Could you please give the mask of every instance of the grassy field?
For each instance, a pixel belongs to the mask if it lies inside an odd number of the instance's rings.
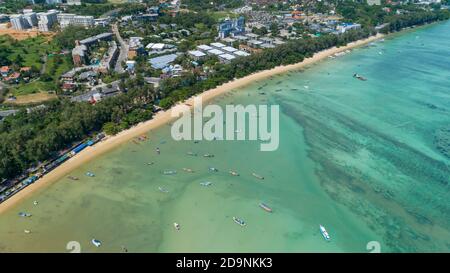
[[[8,51],[7,58],[12,64],[16,64],[20,67],[26,66],[35,67],[37,70],[43,72],[39,79],[33,79],[28,83],[21,83],[17,85],[10,85],[9,88],[10,93],[18,98],[25,95],[34,94],[47,93],[47,91],[54,91],[60,76],[72,68],[72,62],[70,54],[66,55],[56,55],[52,54],[60,51],[56,45],[50,41],[48,37],[39,36],[19,41],[17,41],[8,36],[0,36],[0,49]]]
[[[57,49],[50,43],[46,37],[40,36],[35,37],[19,41],[17,41],[8,36],[0,36],[0,47],[5,48],[11,52],[8,56],[8,58],[12,63],[17,63],[18,59],[22,61],[17,65],[24,66],[34,66],[38,69],[40,69],[42,65],[42,57],[47,54]]]
[[[20,96],[19,95],[15,101],[10,101],[7,103],[13,105],[15,104],[19,104],[17,105],[24,104],[37,103],[50,100],[52,99],[56,99],[58,97],[54,94],[50,94],[46,92],[40,92],[42,93],[31,94]]]

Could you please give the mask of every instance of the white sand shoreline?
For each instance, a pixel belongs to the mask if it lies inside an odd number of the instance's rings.
[[[72,158],[62,164],[43,177],[0,204],[0,214],[20,203],[20,201],[38,190],[43,188],[60,179],[77,168],[114,148],[150,131],[170,122],[172,119],[170,111],[185,104],[193,105],[194,96],[186,101],[177,105],[166,111],[158,112],[151,120],[141,123],[114,136],[108,137],[95,145],[87,148]],[[365,39],[353,42],[338,48],[334,47],[317,53],[312,57],[304,59],[302,62],[290,65],[276,67],[272,69],[258,72],[239,79],[228,82],[217,87],[206,91],[196,96],[202,98],[204,103],[218,96],[234,89],[243,87],[256,81],[297,69],[316,63],[336,53],[348,50],[357,47],[362,46],[384,37],[382,33]]]

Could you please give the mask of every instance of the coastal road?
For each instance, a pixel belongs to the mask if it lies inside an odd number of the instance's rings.
[[[123,67],[122,66],[122,62],[126,61],[127,60],[128,50],[128,45],[122,38],[119,32],[118,28],[117,23],[116,23],[112,25],[112,30],[116,37],[119,42],[120,53],[115,66],[115,71],[118,73],[124,73],[125,71]]]

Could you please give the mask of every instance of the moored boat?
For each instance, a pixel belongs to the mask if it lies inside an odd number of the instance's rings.
[[[259,207],[260,207],[264,210],[271,213],[272,212],[272,208],[271,208],[266,204],[261,202],[260,204],[259,202]]]
[[[233,217],[233,221],[237,224],[243,227],[247,225],[246,224],[244,220],[240,218],[236,217]]]
[[[214,167],[209,167],[209,170],[214,172],[218,172],[218,169]]]
[[[175,222],[174,225],[174,227],[178,232],[180,229],[181,228],[179,224]]]
[[[167,193],[170,192],[166,189],[162,187],[158,187],[159,191],[164,192],[162,193]]]
[[[94,246],[99,247],[101,246],[101,241],[100,241],[96,239],[92,239],[91,241]]]
[[[201,182],[200,185],[203,186],[208,186],[212,185],[212,182],[206,181],[205,182]]]
[[[203,156],[206,158],[210,158],[214,157],[214,155],[210,154],[204,154]]]
[[[71,180],[77,181],[78,179],[79,181],[79,178],[74,176],[68,176],[67,178]]]
[[[167,170],[163,171],[163,174],[166,175],[172,175],[176,174],[176,171],[174,170]]]
[[[31,217],[32,215],[32,214],[24,212],[20,212],[17,214],[21,217]]]
[[[87,172],[86,175],[89,177],[95,177],[95,174],[91,172]]]
[[[239,174],[237,172],[230,170],[229,173],[234,176],[239,176]]]
[[[263,180],[264,178],[264,177],[255,173],[252,173],[253,176],[259,179]]]
[[[356,73],[353,75],[353,77],[362,81],[366,81],[368,80],[364,77]]]
[[[195,172],[191,169],[189,168],[188,168],[183,168],[183,171],[191,173]]]
[[[319,224],[320,231],[325,240],[330,241],[331,239],[331,238],[328,233],[324,226],[320,225]]]

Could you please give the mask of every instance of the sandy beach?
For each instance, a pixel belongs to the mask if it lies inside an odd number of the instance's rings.
[[[150,120],[139,124],[114,136],[110,136],[93,146],[87,148],[52,171],[40,179],[35,183],[27,187],[4,202],[0,204],[0,214],[20,203],[21,200],[36,191],[45,187],[63,177],[80,166],[111,150],[120,145],[123,144],[160,126],[166,124],[172,120],[171,111],[186,104],[193,104],[194,96],[186,101],[177,105],[166,111],[159,112]],[[242,78],[231,81],[215,88],[204,92],[195,97],[200,97],[204,103],[224,93],[237,88],[243,87],[253,82],[267,78],[271,76],[302,68],[322,60],[336,53],[365,45],[378,39],[381,39],[384,35],[379,34],[365,39],[350,43],[345,46],[337,48],[331,48],[317,53],[312,57],[306,59],[299,63],[285,66],[281,66],[268,70],[258,72]],[[151,134],[150,141],[152,141]]]

